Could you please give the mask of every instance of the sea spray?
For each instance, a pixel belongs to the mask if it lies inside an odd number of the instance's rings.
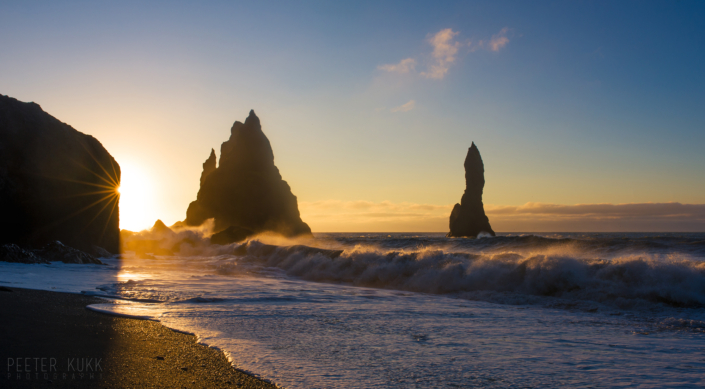
[[[250,272],[258,266],[283,269],[287,275],[311,281],[335,283],[427,293],[442,294],[483,291],[502,292],[590,301],[627,308],[647,303],[696,308],[705,306],[705,262],[688,254],[630,254],[625,250],[621,254],[599,255],[605,247],[597,247],[589,250],[572,241],[563,242],[559,245],[535,244],[515,250],[488,249],[480,252],[449,252],[431,247],[400,251],[359,244],[342,252],[328,249],[318,250],[303,245],[283,247],[264,244],[256,240],[249,242],[243,255],[224,260],[218,270],[220,274],[229,274],[245,268]]]
[[[288,241],[262,237],[246,245],[226,245],[184,256],[155,256],[151,260],[128,254],[117,258],[106,258],[107,266],[0,264],[0,281],[3,285],[74,292],[96,290],[107,295],[156,303],[125,301],[102,308],[157,318],[168,327],[196,334],[201,342],[225,350],[237,368],[254,372],[288,388],[330,388],[489,387],[700,386],[704,385],[705,311],[696,305],[701,299],[702,251],[703,234],[684,235],[568,234],[505,236],[482,239],[446,239],[440,234],[317,234],[317,239]],[[355,282],[369,282],[378,288],[350,286]],[[417,293],[400,289],[433,291]]]

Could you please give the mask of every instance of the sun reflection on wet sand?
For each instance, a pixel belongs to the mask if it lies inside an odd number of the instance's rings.
[[[158,321],[161,314],[157,313],[153,304],[145,304],[137,303],[130,301],[116,300],[110,304],[95,304],[87,306],[87,309],[98,312],[111,315],[141,319]]]

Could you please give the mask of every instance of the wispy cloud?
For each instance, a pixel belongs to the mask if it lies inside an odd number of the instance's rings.
[[[414,71],[416,64],[416,60],[412,58],[402,59],[398,64],[390,64],[382,65],[378,66],[378,69],[383,70],[390,72],[394,72],[402,74],[407,73]]]
[[[705,204],[683,204],[675,202],[667,203],[584,204],[568,205],[537,203],[528,203],[521,206],[486,206],[486,212],[494,224],[506,231],[573,231],[577,232],[594,231],[652,231],[656,232],[663,231],[705,231]]]
[[[487,213],[497,215],[511,215],[515,217],[531,216],[529,217],[573,218],[611,219],[620,218],[679,218],[684,217],[697,219],[705,221],[705,204],[684,204],[676,202],[662,203],[636,203],[614,204],[609,203],[566,205],[543,203],[530,203],[519,206],[505,206],[491,205],[487,206]]]
[[[407,112],[415,108],[415,102],[414,100],[410,100],[410,101],[400,106],[391,109],[390,111],[393,112]]]
[[[499,33],[492,36],[490,40],[488,45],[490,50],[496,52],[503,48],[509,43],[509,38],[508,40],[507,33],[509,32],[509,28],[505,27]]]
[[[519,206],[485,205],[486,212],[494,229],[498,231],[531,232],[638,231],[705,231],[705,204],[684,204],[672,202],[668,203],[588,204],[567,205],[540,203],[529,203]],[[452,204],[442,205],[429,204],[361,201],[345,201],[330,200],[314,202],[300,202],[301,217],[310,224],[315,231],[396,231],[400,232],[447,231]]]
[[[458,50],[461,44],[453,39],[458,33],[449,28],[440,31],[428,39],[429,43],[434,47],[432,55],[436,62],[429,67],[428,71],[420,73],[427,78],[439,79],[443,79],[451,66],[455,61]]]
[[[410,203],[406,202],[396,203],[388,201],[376,202],[360,200],[354,201],[327,200],[314,202],[300,202],[299,207],[302,218],[316,231],[366,231],[370,232],[391,231],[442,231],[448,223],[448,217],[453,205],[439,205]]]
[[[450,28],[443,29],[434,34],[430,34],[426,41],[432,46],[433,50],[429,56],[431,60],[425,63],[427,65],[425,70],[418,73],[416,71],[417,60],[412,57],[406,58],[395,64],[387,64],[378,66],[378,69],[399,74],[404,74],[415,73],[424,77],[432,79],[441,80],[445,78],[451,66],[455,63],[461,48],[465,47],[465,52],[474,52],[478,50],[487,50],[497,52],[506,46],[510,41],[508,36],[510,29],[506,26],[496,34],[492,35],[490,39],[471,41],[464,43],[459,42],[456,38],[459,34],[459,31],[454,31]]]

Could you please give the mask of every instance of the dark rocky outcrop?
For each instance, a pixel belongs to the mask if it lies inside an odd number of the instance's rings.
[[[168,227],[159,219],[154,223],[154,224],[150,231],[153,233],[162,234],[168,234],[170,235],[174,233],[173,230]]]
[[[25,247],[40,247],[57,240],[69,246],[85,251],[91,251],[94,245],[115,253],[119,250],[118,206],[117,188],[120,180],[120,167],[96,138],[77,131],[43,111],[36,103],[25,103],[0,94],[0,244],[12,243]]]
[[[54,241],[37,250],[30,250],[24,249],[14,244],[10,244],[0,245],[0,261],[30,264],[46,264],[59,261],[64,263],[83,264],[104,264],[92,255],[87,253],[67,246],[58,241]]]
[[[214,218],[215,232],[223,231],[230,227],[236,227],[227,233],[216,238],[219,242],[228,243],[227,235],[240,239],[242,231],[248,230],[255,234],[263,232],[275,232],[289,237],[312,234],[309,226],[301,220],[296,199],[287,183],[282,178],[274,162],[273,152],[269,141],[262,131],[259,119],[252,110],[244,123],[236,121],[232,127],[230,139],[222,144],[219,165],[215,168],[215,156],[213,151],[205,163],[197,199],[189,205],[185,224],[192,226],[200,225],[208,219]]]
[[[91,252],[90,250],[90,254],[96,257],[111,257],[113,254],[109,252],[101,247],[97,246],[93,246]]]
[[[484,165],[478,149],[473,142],[469,150],[464,163],[465,170],[466,188],[460,204],[455,204],[450,216],[450,232],[446,235],[449,237],[474,237],[483,232],[495,236],[495,234],[490,225],[489,220],[485,213],[482,198],[483,190],[485,182],[484,177]]]
[[[224,245],[235,242],[240,242],[255,234],[252,230],[237,226],[230,226],[224,230],[214,234],[210,238],[210,243]]]
[[[103,264],[102,262],[93,256],[85,252],[69,247],[58,241],[55,241],[48,244],[41,249],[34,252],[38,255],[37,256],[50,262],[55,262],[59,261],[64,263],[83,264]]]
[[[23,263],[30,264],[45,263],[49,263],[49,261],[36,255],[32,251],[23,249],[18,246],[14,244],[7,244],[3,245],[0,245],[0,261],[4,262]]]

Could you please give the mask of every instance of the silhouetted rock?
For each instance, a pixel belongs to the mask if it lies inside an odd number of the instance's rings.
[[[155,223],[151,229],[152,234],[153,233],[162,234],[173,234],[173,231],[168,227],[159,219],[155,222]]]
[[[58,241],[55,241],[48,244],[41,249],[34,252],[41,258],[53,262],[59,261],[64,263],[83,264],[103,264],[102,262],[93,256],[85,252],[69,247]]]
[[[211,174],[212,172],[216,170],[216,156],[213,148],[209,157],[203,164],[203,171],[200,180],[200,185],[202,186],[207,176]]]
[[[118,196],[116,189],[120,180],[120,167],[96,138],[77,131],[43,111],[36,103],[24,103],[12,98],[0,95],[0,212],[2,223],[0,234],[0,243],[14,243],[21,246],[40,247],[50,242],[58,240],[69,246],[88,251],[95,245],[116,253],[119,249],[118,208]]]
[[[45,245],[42,249],[34,250],[29,250],[21,248],[14,244],[10,244],[0,245],[0,261],[33,264],[56,262],[58,261],[66,263],[85,264],[104,264],[92,255],[65,245],[60,242],[56,241]]]
[[[18,246],[14,244],[5,244],[0,246],[0,261],[6,262],[21,263],[31,264],[44,263],[49,263],[49,261],[45,259],[39,257],[32,252],[28,250],[23,249]]]
[[[112,253],[109,252],[103,248],[98,246],[93,246],[91,252],[90,250],[90,254],[96,257],[100,258],[107,257],[111,257]]]
[[[168,227],[173,231],[184,229],[190,227],[183,221],[177,221],[172,225]]]
[[[191,226],[201,225],[206,219],[214,218],[215,226],[214,231],[219,232],[231,227],[238,227],[240,232],[231,231],[233,237],[240,238],[242,231],[249,230],[254,234],[272,231],[289,237],[312,234],[309,226],[301,220],[296,199],[289,186],[282,178],[275,164],[270,142],[262,131],[259,118],[251,111],[244,124],[237,120],[232,127],[230,139],[222,144],[219,164],[217,168],[211,170],[214,165],[214,151],[203,166],[202,183],[196,200],[189,205],[185,222]],[[220,236],[224,239],[228,234]]]
[[[240,242],[244,240],[248,237],[254,235],[254,232],[251,230],[237,226],[231,226],[220,232],[213,234],[210,239],[210,243],[224,245],[235,242]]]
[[[465,170],[466,188],[460,204],[455,204],[450,217],[450,232],[446,235],[449,237],[475,237],[482,232],[495,236],[495,232],[491,228],[488,218],[485,213],[482,198],[483,190],[485,182],[484,177],[484,165],[478,149],[473,142],[469,150],[464,163]]]

